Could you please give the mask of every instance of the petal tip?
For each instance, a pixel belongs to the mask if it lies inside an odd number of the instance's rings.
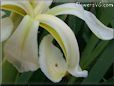
[[[81,66],[74,68],[76,69],[70,70],[69,69],[69,74],[70,72],[73,76],[78,77],[82,77],[86,78],[88,75],[88,71],[87,70],[83,70],[79,67]]]
[[[83,71],[79,71],[75,72],[75,76],[78,77],[82,77],[86,78],[88,75],[88,71],[84,70]]]

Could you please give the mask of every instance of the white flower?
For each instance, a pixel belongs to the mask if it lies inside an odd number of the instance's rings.
[[[1,33],[2,40],[0,41],[8,40],[5,42],[4,49],[4,54],[5,58],[15,66],[19,72],[34,71],[38,69],[40,67],[42,71],[50,80],[54,82],[58,82],[65,76],[66,72],[68,72],[74,76],[77,77],[87,77],[88,73],[86,70],[82,70],[79,65],[79,62],[80,58],[78,44],[74,34],[68,25],[54,15],[69,14],[74,15],[82,19],[86,22],[90,29],[95,35],[101,39],[108,40],[113,39],[113,29],[107,27],[100,22],[91,12],[84,10],[82,6],[78,4],[73,3],[69,3],[57,6],[53,8],[49,9],[50,4],[51,6],[52,0],[46,1],[31,0],[27,0],[25,1],[2,1],[1,6],[2,9],[8,10],[14,12],[23,16],[23,19],[14,32],[12,32],[12,30],[14,26],[12,20],[9,18],[4,21],[4,17],[2,20],[2,28],[1,28],[3,35]],[[51,34],[44,37],[40,44],[39,49],[39,58],[38,55],[38,45],[37,41],[38,29],[39,26],[43,27],[46,30]],[[56,39],[63,51],[65,56],[65,60],[62,53],[57,47],[56,47],[52,44],[52,39]]]

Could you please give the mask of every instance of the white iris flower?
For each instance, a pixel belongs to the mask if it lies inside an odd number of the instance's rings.
[[[20,24],[14,30],[15,22],[12,21],[10,17],[2,18],[2,23],[1,21],[2,26],[1,31],[2,31],[1,36],[1,42],[5,41],[4,48],[4,58],[14,65],[19,72],[35,71],[40,67],[42,71],[51,81],[55,82],[59,82],[65,75],[67,71],[68,72],[72,75],[76,77],[87,77],[89,73],[85,70],[82,71],[81,67],[79,65],[80,58],[78,45],[77,41],[73,32],[68,25],[63,22],[63,21],[56,17],[56,15],[69,14],[76,16],[84,20],[92,32],[99,38],[105,40],[109,40],[114,38],[113,36],[113,32],[114,30],[111,28],[109,28],[102,24],[91,12],[84,10],[84,9],[81,5],[74,3],[68,3],[57,6],[50,9],[49,8],[53,0],[46,0],[48,1],[42,0],[28,0],[22,1],[16,0],[8,1],[2,1],[1,5],[1,9],[10,10],[8,11],[14,12],[21,15],[23,18]],[[51,34],[44,37],[41,42],[39,48],[39,56],[38,53],[38,45],[37,41],[38,29],[39,26],[43,27],[46,30]],[[63,51],[65,56],[65,58],[64,58],[62,53],[57,47],[53,45],[52,40],[56,39]]]

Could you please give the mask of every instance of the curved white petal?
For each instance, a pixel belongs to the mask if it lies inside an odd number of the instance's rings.
[[[46,12],[49,8],[49,7],[51,4],[53,0],[37,0],[36,2],[37,4],[34,11],[35,15]]]
[[[84,15],[82,14],[84,14],[84,10],[82,6],[75,3],[67,3],[69,4],[64,4],[56,6],[47,11],[47,14],[58,15],[66,14],[75,15],[80,18],[83,19],[84,19]]]
[[[27,14],[32,14],[33,12],[32,13],[33,10],[31,5],[28,0],[21,1],[15,0],[17,1],[12,0],[14,1],[9,0],[11,1],[5,1],[7,0],[1,2],[1,8],[8,10],[10,10],[11,12],[11,10],[16,12],[22,15],[25,15],[25,11]]]
[[[32,5],[33,7],[38,5],[42,3],[43,2],[47,7],[48,5],[48,7],[52,4],[53,0],[29,0],[29,1]]]
[[[4,57],[16,67],[19,72],[33,71],[37,69],[38,69],[39,66],[38,61],[38,52],[37,37],[38,26],[39,22],[37,21],[32,20],[32,18],[31,17],[27,15],[27,16],[24,17],[24,18],[13,34],[8,40],[5,44],[4,49],[4,55],[5,55]]]
[[[42,71],[51,81],[55,82],[59,82],[62,78],[62,76],[63,78],[67,70],[67,66],[64,57],[63,59],[63,55],[61,51],[56,47],[52,44],[53,37],[50,35],[46,35],[48,36],[45,36],[41,42],[39,49],[39,61],[40,67]]]
[[[37,4],[38,5],[42,3],[44,4],[44,6],[48,7],[52,4],[53,0],[37,0],[35,1]]]
[[[50,26],[51,28],[52,26],[52,29],[47,32],[50,32],[52,35],[58,42],[62,48],[66,58],[66,60],[68,67],[68,71],[70,72],[79,66],[79,51],[77,41],[74,34],[70,28],[61,20],[56,17],[55,17],[51,15],[47,15],[44,14],[40,15],[36,18],[39,20],[39,21]],[[53,31],[52,32],[56,31],[54,32],[57,32],[61,39],[64,45],[65,46],[63,47],[61,43],[61,42],[54,36],[58,34],[51,33],[51,31],[51,30],[55,30]],[[86,73],[82,71],[77,71],[79,70],[75,71],[76,72],[81,72]],[[49,27],[45,27],[45,29],[47,28]],[[64,48],[65,47],[65,50],[64,52]],[[71,74],[73,75],[72,72]]]
[[[92,13],[88,11],[84,11],[85,16],[86,16],[85,20],[87,24],[91,30],[95,35],[101,39],[105,40],[109,40],[114,38],[114,29],[112,28],[107,27],[96,18]]]
[[[0,22],[1,26],[0,31],[0,35],[1,37],[0,42],[2,42],[6,40],[11,34],[13,30],[13,24],[12,20],[8,17],[4,18],[2,18]]]
[[[84,70],[82,71],[81,67],[79,65],[74,68],[75,69],[68,70],[73,76],[78,77],[87,77],[88,75],[88,71]]]
[[[66,14],[69,14],[74,15],[84,20],[94,34],[101,39],[105,40],[109,40],[114,38],[114,29],[107,27],[96,18],[91,12],[84,10],[82,6],[78,4],[74,3],[67,3],[69,4],[65,4],[57,6],[51,9],[46,13],[56,15]]]

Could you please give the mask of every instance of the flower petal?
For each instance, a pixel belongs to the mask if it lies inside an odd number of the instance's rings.
[[[32,10],[33,12],[32,7],[28,1],[26,0],[24,1],[2,1],[1,4],[1,9],[3,9],[15,12],[23,16],[27,14],[25,13],[29,14],[33,13]]]
[[[82,71],[81,67],[78,65],[73,69],[68,70],[73,76],[78,77],[87,77],[88,75],[88,71],[84,70]]]
[[[109,40],[114,38],[114,29],[112,28],[107,27],[98,20],[92,13],[88,11],[84,11],[85,16],[86,16],[85,20],[87,24],[93,33],[99,38],[105,40]]]
[[[67,70],[67,66],[64,57],[63,59],[63,55],[61,51],[56,47],[52,44],[53,37],[50,35],[46,35],[48,36],[45,36],[41,42],[39,49],[39,61],[40,67],[42,71],[51,81],[55,82],[59,82],[65,74]]]
[[[114,29],[107,27],[96,18],[91,12],[84,10],[82,6],[78,4],[74,3],[67,3],[69,4],[65,4],[57,6],[51,9],[46,13],[56,15],[66,14],[69,14],[74,15],[84,20],[89,27],[92,32],[99,38],[105,40],[109,40],[114,38]]]
[[[52,35],[57,41],[60,45],[65,55],[67,64],[68,66],[68,70],[73,70],[79,66],[79,51],[77,41],[74,34],[70,28],[61,20],[58,18],[51,15],[42,14],[42,15],[37,16],[37,19],[41,22],[47,25],[48,26],[52,27],[50,30],[49,27],[44,27],[44,29],[45,29],[52,34]],[[43,25],[44,24],[40,24],[42,28]],[[81,72],[79,71],[77,70],[76,72]],[[57,35],[59,36],[54,36]],[[84,71],[80,71],[82,72]]]
[[[34,9],[37,5],[39,0],[29,0],[30,3],[33,7]]]
[[[38,69],[39,66],[38,61],[38,52],[37,37],[38,26],[39,22],[37,21],[32,20],[32,18],[31,17],[27,15],[27,16],[24,17],[24,18],[13,34],[8,40],[5,44],[4,49],[4,55],[5,55],[4,57],[16,67],[19,72],[33,71],[37,69]]]
[[[75,3],[66,3],[68,4],[64,4],[56,6],[47,11],[47,14],[57,15],[68,14],[75,15],[80,18],[83,19],[84,19],[84,15],[82,14],[84,14],[84,10],[82,6]]]
[[[6,40],[11,34],[13,30],[13,24],[12,20],[8,17],[4,18],[3,17],[1,21],[0,22],[1,26],[0,30],[1,32],[0,36],[1,34],[1,38],[0,42],[2,42]]]
[[[37,4],[34,11],[35,15],[46,12],[49,8],[49,7],[51,4],[53,0],[46,0],[48,1],[43,0],[39,0],[35,2],[37,2]]]

